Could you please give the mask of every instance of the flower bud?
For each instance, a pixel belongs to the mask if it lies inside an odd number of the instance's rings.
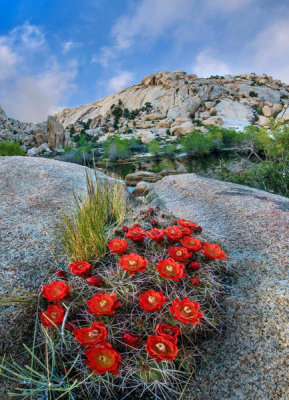
[[[125,332],[123,336],[123,342],[128,345],[132,347],[138,347],[138,346],[141,342],[142,341],[142,337],[139,335],[135,336],[130,334],[129,332]]]
[[[124,232],[127,232],[129,228],[128,228],[125,224],[122,228]]]
[[[195,271],[199,270],[200,268],[200,264],[197,262],[190,262],[187,267],[192,270]]]
[[[86,279],[87,283],[91,285],[92,286],[96,287],[100,287],[104,286],[104,282],[102,278],[95,276],[91,276],[93,277],[90,277]]]
[[[57,270],[55,273],[59,278],[63,278],[67,277],[67,273],[65,271],[61,270]]]
[[[193,285],[198,287],[198,285],[199,287],[201,283],[199,278],[195,277],[192,277],[190,280],[190,281]]]
[[[155,219],[151,219],[151,221],[150,222],[152,226],[154,226],[158,225],[158,221]]]

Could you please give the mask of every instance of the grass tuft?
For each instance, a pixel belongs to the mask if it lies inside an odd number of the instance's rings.
[[[107,238],[112,234],[113,230],[123,222],[125,214],[125,196],[123,184],[117,180],[113,181],[99,180],[95,173],[95,179],[87,173],[86,175],[87,193],[85,197],[75,196],[75,206],[72,212],[63,213],[59,218],[62,243],[66,254],[71,261],[77,261],[86,260],[94,264],[107,252],[106,244]]]

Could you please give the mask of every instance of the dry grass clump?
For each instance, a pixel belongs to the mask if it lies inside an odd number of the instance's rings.
[[[87,194],[83,197],[79,196],[75,196],[75,208],[70,212],[63,213],[59,218],[60,224],[60,234],[65,252],[68,257],[71,261],[84,260],[93,263],[97,262],[107,251],[106,244],[107,239],[118,225],[122,224],[125,214],[125,198],[124,187],[122,183],[116,180],[99,180],[95,174],[95,179],[87,174],[86,176],[87,188]]]

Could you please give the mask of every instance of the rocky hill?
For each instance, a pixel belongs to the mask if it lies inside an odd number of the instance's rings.
[[[55,149],[62,152],[62,146],[73,145],[70,138],[84,131],[89,135],[103,141],[116,133],[130,137],[139,137],[145,144],[155,137],[173,140],[178,136],[197,130],[207,133],[206,127],[213,125],[242,129],[248,125],[268,126],[272,116],[289,122],[289,85],[266,75],[245,74],[220,76],[213,76],[209,78],[199,78],[193,74],[187,74],[181,70],[173,72],[161,72],[147,76],[138,84],[129,87],[90,104],[70,109],[65,109],[53,117],[49,116],[47,122],[35,124],[28,124],[13,120],[7,117],[1,108],[0,123],[0,140],[20,141],[29,155],[35,155],[48,153]]]
[[[289,86],[269,76],[259,76],[252,74],[229,75],[224,77],[214,76],[206,79],[200,78],[193,74],[187,74],[181,70],[174,72],[161,72],[147,76],[138,84],[124,89],[119,92],[90,104],[71,109],[65,109],[56,115],[56,119],[66,127],[72,126],[77,130],[84,128],[78,121],[88,121],[91,134],[99,135],[108,132],[114,133],[117,128],[121,133],[130,133],[139,134],[144,130],[162,136],[169,130],[170,135],[181,135],[196,129],[205,130],[205,126],[212,125],[240,128],[252,124],[267,126],[270,118],[279,116],[289,120],[289,112],[285,113],[289,103]]]

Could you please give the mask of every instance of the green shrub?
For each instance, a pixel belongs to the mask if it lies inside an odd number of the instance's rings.
[[[161,146],[156,139],[154,139],[149,143],[148,148],[149,153],[151,153],[156,156],[157,155],[158,155],[162,152],[162,148]]]
[[[15,142],[3,141],[1,142],[0,143],[0,156],[24,156],[25,154],[24,150],[21,147],[19,142]]]
[[[250,97],[258,97],[258,93],[257,93],[254,91],[250,91],[249,94]]]
[[[197,131],[193,132],[193,133],[182,136],[181,140],[181,144],[183,151],[184,151],[190,156],[197,155],[201,155],[208,154],[210,151],[210,145],[207,138],[204,134]]]

